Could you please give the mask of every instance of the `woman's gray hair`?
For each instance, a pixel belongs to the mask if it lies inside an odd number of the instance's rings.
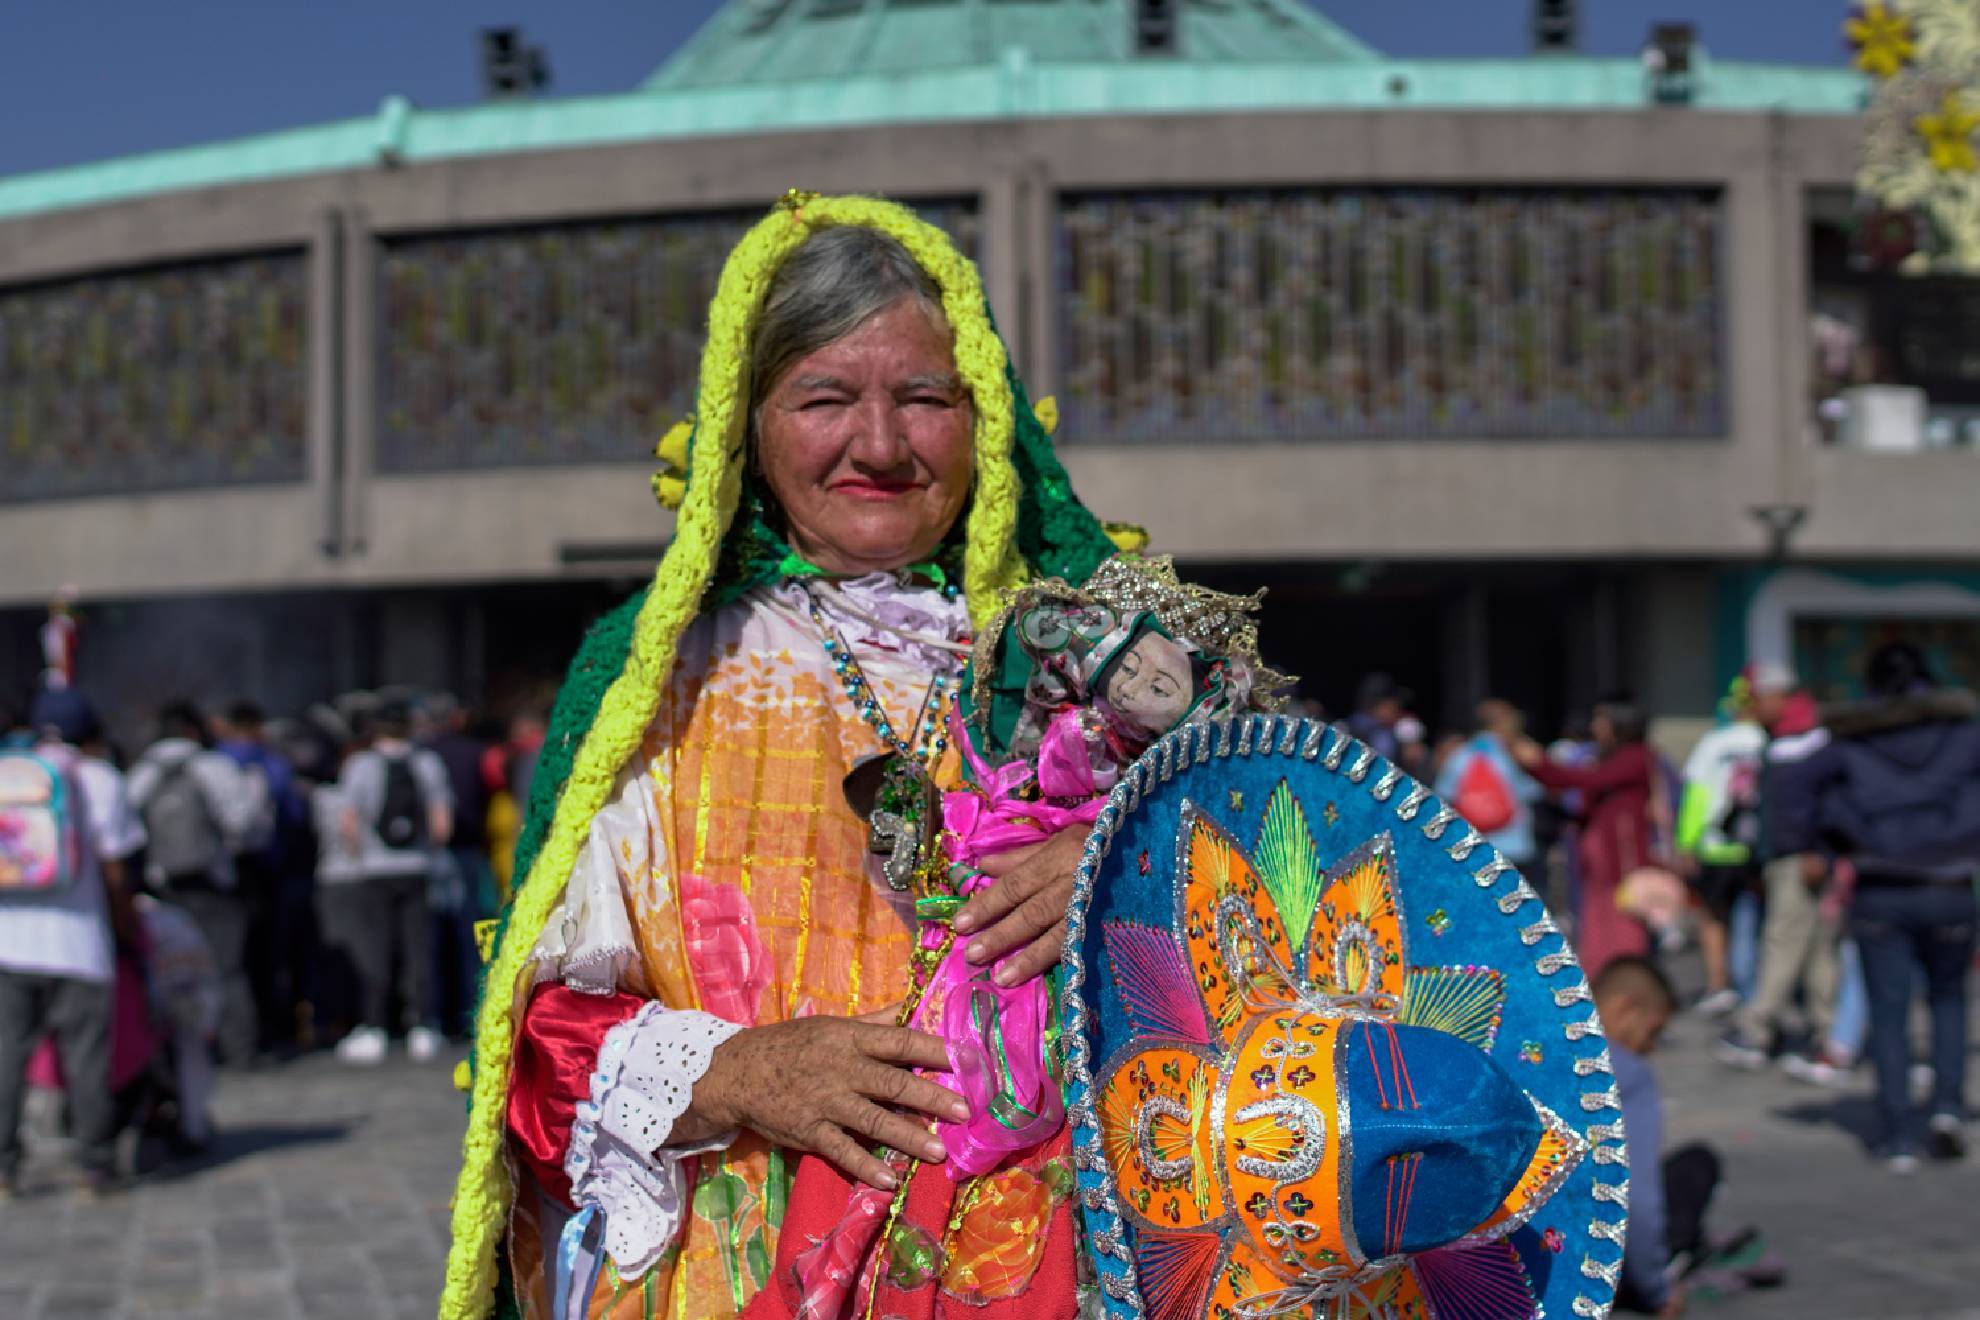
[[[749,355],[749,420],[753,439],[757,414],[773,385],[800,359],[844,337],[872,316],[906,297],[918,300],[937,323],[947,329],[939,287],[898,240],[879,230],[850,225],[829,227],[813,234],[782,263],[771,282]]]

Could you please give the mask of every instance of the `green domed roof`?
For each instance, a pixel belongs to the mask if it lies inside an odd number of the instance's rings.
[[[1017,59],[1040,64],[1091,64],[1173,59],[1209,63],[1366,62],[1380,56],[1300,0],[1175,0],[1177,32],[1173,51],[1139,55],[1135,48],[1135,0],[730,0],[644,84],[648,90],[667,91],[792,81],[914,74],[935,69],[994,65]]]
[[[1657,104],[1640,59],[1579,57],[1415,61],[1380,56],[1300,0],[1168,0],[1177,19],[1173,50],[1136,52],[1136,0],[730,0],[640,87],[613,95],[502,101],[426,110],[393,95],[368,117],[0,179],[0,219],[181,189],[362,168],[395,168],[427,161],[660,139],[1067,116],[1236,113],[1249,111],[1630,110]],[[1862,110],[1866,80],[1851,69],[1714,62],[1701,51],[1689,110],[1848,115]]]

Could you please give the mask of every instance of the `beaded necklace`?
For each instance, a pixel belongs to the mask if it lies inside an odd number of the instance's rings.
[[[909,761],[931,770],[939,761],[948,746],[948,736],[940,716],[942,697],[960,688],[960,676],[933,676],[905,740],[897,734],[877,691],[867,679],[849,643],[825,615],[809,582],[798,584],[809,615],[820,634],[824,650],[852,705],[885,744]]]

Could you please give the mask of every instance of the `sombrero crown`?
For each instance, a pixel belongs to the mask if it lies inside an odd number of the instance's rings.
[[[1159,741],[1123,778],[1091,834],[1072,910],[1062,1013],[1083,1212],[1110,1315],[1523,1317],[1607,1314],[1620,1264],[1626,1183],[1607,1174],[1624,1161],[1612,1074],[1586,982],[1534,892],[1455,812],[1344,732],[1288,717],[1251,716],[1182,728]]]

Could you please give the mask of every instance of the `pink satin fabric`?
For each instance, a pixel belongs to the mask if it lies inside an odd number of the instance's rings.
[[[1044,1040],[1051,1013],[1047,977],[1037,976],[1015,987],[999,987],[991,978],[993,967],[971,965],[959,941],[938,966],[917,1012],[914,1026],[943,1038],[950,1063],[950,1083],[970,1105],[971,1117],[959,1123],[938,1122],[937,1133],[948,1150],[947,1168],[956,1179],[988,1173],[1012,1153],[1035,1146],[1057,1131],[1064,1117],[1058,1084],[1045,1072]],[[1012,1127],[992,1113],[992,1102],[1003,1091],[1007,1102],[1036,1116]],[[989,887],[991,878],[978,874],[964,885],[964,897]],[[939,927],[924,930],[924,947],[940,946]],[[1008,1089],[999,1062],[1008,1073]]]
[[[968,760],[976,784],[943,795],[944,842],[951,860],[973,866],[990,856],[1043,842],[1064,828],[1090,827],[1104,805],[1104,794],[1115,776],[1096,777],[1090,761],[1081,710],[1070,707],[1053,718],[1040,745],[1036,769],[1021,760],[993,769],[980,758],[952,714],[952,738]],[[1073,799],[1077,805],[1059,805]]]

